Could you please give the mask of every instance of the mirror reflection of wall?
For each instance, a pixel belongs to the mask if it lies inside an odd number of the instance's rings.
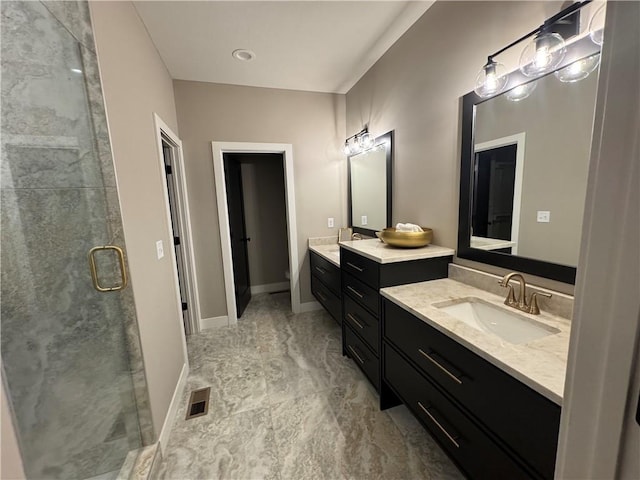
[[[471,247],[495,250],[569,266],[577,266],[585,197],[598,75],[595,73],[576,83],[562,83],[552,75],[535,80],[537,86],[530,96],[519,101],[510,101],[505,93],[475,106],[474,140],[475,151],[473,210],[477,217],[472,222]],[[510,212],[505,212],[511,202],[513,206]],[[507,166],[511,162],[516,162],[514,167]],[[516,154],[519,147],[522,155]]]
[[[378,147],[371,150],[350,157],[351,171],[350,169],[351,182],[352,220],[353,226],[376,230],[381,230],[386,227],[387,214],[386,153],[384,147]]]

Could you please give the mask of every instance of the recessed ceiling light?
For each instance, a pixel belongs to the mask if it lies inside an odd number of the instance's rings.
[[[232,56],[236,59],[242,61],[250,61],[254,59],[256,55],[255,54],[255,53],[249,50],[245,49],[237,49],[232,52]]]

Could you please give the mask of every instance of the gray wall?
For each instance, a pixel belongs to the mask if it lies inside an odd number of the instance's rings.
[[[475,140],[477,144],[522,132],[526,132],[524,167],[518,247],[518,255],[573,266],[577,266],[587,184],[587,180],[597,83],[597,71],[578,83],[562,83],[551,75],[538,80],[536,90],[527,98],[518,102],[509,101],[504,95],[480,104],[476,109]],[[536,217],[538,210],[551,211],[551,223],[538,223]]]
[[[453,248],[457,247],[458,185],[460,138],[460,97],[473,89],[475,77],[488,55],[536,27],[548,16],[559,9],[560,2],[444,2],[435,3],[387,52],[346,95],[347,134],[355,134],[366,122],[375,135],[394,129],[394,171],[393,222],[411,222],[434,229],[434,243]],[[500,58],[509,71],[515,67],[513,53]]]
[[[170,252],[172,237],[164,205],[164,193],[152,114],[156,112],[174,132],[178,132],[171,78],[147,33],[131,2],[105,2],[90,3],[103,85],[126,241],[137,314],[155,432],[160,433],[182,368],[187,360],[183,349],[184,335]],[[158,239],[163,241],[166,255],[160,260],[156,259],[155,243]]]
[[[226,85],[176,80],[174,84],[177,114],[184,148],[201,306],[201,317],[208,318],[226,315],[226,306],[211,145],[212,141],[243,142],[290,143],[293,148],[298,237],[299,265],[291,267],[298,269],[300,277],[301,303],[313,301],[310,289],[310,272],[307,251],[307,238],[317,236],[337,235],[339,227],[346,223],[346,160],[341,150],[345,138],[344,119],[344,96],[340,95]],[[327,229],[327,217],[335,217],[335,228]]]
[[[253,154],[241,156],[242,162],[241,169],[242,173],[246,232],[251,241],[247,244],[250,278],[251,287],[286,282],[285,272],[289,269],[284,170],[282,155],[276,154],[265,155]]]

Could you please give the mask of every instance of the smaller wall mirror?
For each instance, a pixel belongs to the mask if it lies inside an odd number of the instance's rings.
[[[390,225],[392,218],[392,131],[376,138],[376,145],[369,150],[348,157],[348,197],[349,225],[353,227],[353,232],[375,237],[375,232],[383,229]]]

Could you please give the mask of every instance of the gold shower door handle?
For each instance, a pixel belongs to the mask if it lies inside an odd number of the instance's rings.
[[[128,282],[124,257],[124,252],[120,247],[112,245],[107,245],[103,246],[99,246],[92,248],[89,252],[89,262],[93,285],[96,290],[100,292],[110,292],[123,290],[127,285]],[[95,254],[99,251],[104,251],[106,250],[112,250],[117,253],[119,262],[121,281],[120,285],[108,287],[101,286],[99,282],[96,260],[95,259]]]

